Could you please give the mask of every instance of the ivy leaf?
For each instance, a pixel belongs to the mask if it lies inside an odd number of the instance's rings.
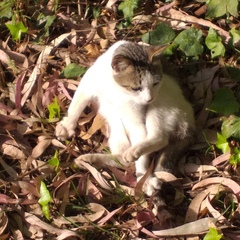
[[[5,17],[9,19],[11,18],[13,13],[12,10],[11,1],[4,1],[0,2],[0,18],[1,18]]]
[[[82,75],[86,72],[86,68],[82,66],[80,66],[74,63],[70,63],[72,64],[68,64],[65,68],[61,73],[61,77],[70,78],[72,78],[77,77]]]
[[[47,37],[48,35],[49,37],[49,28],[52,24],[54,21],[56,17],[54,15],[52,16],[47,16],[45,17],[46,23],[44,27],[44,31]]]
[[[216,91],[213,101],[207,109],[208,110],[214,112],[220,113],[224,115],[225,116],[230,116],[230,115],[239,111],[240,106],[236,99],[232,90],[228,89],[220,89]]]
[[[233,27],[229,32],[232,38],[230,40],[232,45],[239,45],[240,41],[240,31],[238,30],[235,29],[237,28]]]
[[[235,17],[239,16],[238,15],[238,0],[223,0],[225,1],[219,0],[208,0],[207,3],[207,8],[206,17],[209,18],[217,18],[222,16],[226,14],[229,14]]]
[[[205,40],[206,45],[211,51],[211,57],[214,58],[220,56],[224,56],[225,54],[225,48],[223,44],[222,43],[222,39],[217,33],[214,29],[210,28],[207,36]]]
[[[236,165],[240,163],[240,148],[239,150],[236,146],[234,149],[234,154],[231,155],[229,161],[229,163],[236,166]]]
[[[57,170],[59,166],[60,162],[58,156],[58,151],[56,150],[53,157],[52,158],[48,160],[49,165],[56,168],[54,169]]]
[[[227,69],[229,76],[230,74],[230,77],[236,81],[240,82],[240,69],[238,68],[226,65],[226,71]]]
[[[195,57],[203,53],[203,47],[201,43],[200,42],[202,35],[202,31],[194,28],[191,28],[183,31],[175,38],[174,43],[178,44],[181,51],[182,50],[186,55],[187,56],[195,56]]]
[[[155,30],[149,32],[142,35],[142,41],[149,44],[154,45],[163,45],[170,42],[171,41],[175,38],[175,33],[173,29],[166,24],[165,23],[162,23],[158,24]]]
[[[20,23],[7,23],[5,24],[10,31],[10,32],[12,36],[13,40],[19,40],[21,37],[22,33],[26,33],[27,32],[27,28],[24,26],[23,22],[18,22]]]
[[[45,217],[49,220],[50,220],[50,214],[49,205],[48,205],[51,200],[52,202],[52,199],[48,190],[44,182],[42,181],[41,180],[40,191],[40,196],[41,196],[39,200],[38,199],[38,203],[42,206],[42,211]]]
[[[100,16],[101,12],[101,9],[98,7],[93,7],[92,11],[93,9],[93,15],[94,19],[96,19]]]
[[[213,228],[210,228],[208,232],[203,239],[204,240],[220,240],[222,238],[222,234],[219,233],[217,229]]]
[[[57,97],[55,97],[53,101],[53,102],[48,105],[49,117],[50,122],[53,118],[56,118],[54,117],[60,118],[60,108],[59,106]]]
[[[231,116],[223,121],[222,126],[222,133],[225,138],[233,137],[237,139],[240,139],[240,118],[232,115],[233,116]]]
[[[216,147],[222,150],[223,153],[226,153],[230,151],[230,148],[228,143],[227,138],[219,133],[217,133],[217,138]]]
[[[138,7],[139,3],[139,0],[125,0],[119,5],[118,9],[123,12],[124,18],[126,19],[130,19],[132,18],[134,14],[134,10]]]

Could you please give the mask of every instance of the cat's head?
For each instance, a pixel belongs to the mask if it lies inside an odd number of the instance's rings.
[[[119,46],[115,51],[113,55],[112,62],[113,76],[115,81],[121,86],[122,90],[132,98],[132,100],[139,104],[143,104],[145,105],[153,102],[157,95],[159,87],[160,87],[161,81],[163,75],[161,65],[159,58],[155,58],[154,56],[159,54],[166,48],[162,46],[143,46],[136,43],[128,42]]]

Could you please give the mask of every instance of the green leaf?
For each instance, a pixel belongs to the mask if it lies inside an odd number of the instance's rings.
[[[222,238],[222,234],[219,233],[217,229],[213,228],[210,228],[208,232],[203,239],[204,240],[220,240]]]
[[[137,9],[137,8],[139,4],[139,0],[124,0],[123,2],[119,4],[118,9],[123,12],[123,14],[125,19],[130,19],[132,18],[134,14],[134,10]]]
[[[37,42],[39,42],[42,37],[44,36],[48,37],[49,35],[49,29],[53,23],[56,18],[56,16],[52,15],[45,16],[43,13],[40,13],[38,16],[36,26],[39,30],[37,37],[34,41]]]
[[[216,147],[222,150],[223,153],[226,153],[230,151],[230,148],[228,143],[227,138],[219,133],[217,133],[217,138]]]
[[[234,15],[232,16],[237,17],[238,15],[238,0],[208,0],[207,3],[207,8],[206,17],[209,18],[217,18],[227,14]]]
[[[175,33],[173,29],[166,24],[165,23],[162,23],[158,24],[155,30],[149,32],[142,35],[142,41],[149,44],[154,45],[163,45],[170,42],[171,41],[175,38]]]
[[[230,43],[234,46],[235,44],[239,44],[240,40],[240,32],[238,29],[237,31],[235,27],[233,27],[229,32],[232,38],[231,37]]]
[[[55,97],[52,103],[48,105],[49,116],[49,120],[51,120],[56,117],[59,118],[60,118],[60,108],[59,106],[57,97]]]
[[[238,112],[240,106],[236,99],[232,90],[228,89],[220,89],[216,91],[213,101],[207,109],[208,110],[214,112],[220,113],[224,115],[225,116],[229,116],[234,113]]]
[[[235,67],[230,66],[226,66],[226,68],[231,78],[235,80],[236,81],[240,82],[240,69]]]
[[[49,205],[46,205],[42,206],[42,212],[45,217],[49,220],[50,220],[50,212]]]
[[[40,191],[40,196],[41,196],[39,200],[38,199],[38,203],[42,206],[42,211],[45,217],[49,220],[50,220],[50,212],[49,207],[48,205],[50,201],[52,201],[51,195],[50,194],[44,182],[42,181],[41,180]]]
[[[7,23],[5,24],[10,31],[10,32],[12,36],[13,40],[19,40],[21,37],[22,33],[26,33],[27,32],[27,28],[24,26],[23,22],[18,22],[20,23],[15,24],[17,23],[12,24],[14,23],[9,24],[11,23]]]
[[[50,16],[46,16],[45,18],[46,22],[44,28],[45,36],[49,36],[49,28],[52,24],[54,21],[56,17],[54,15],[52,16],[48,15]]]
[[[1,2],[0,3],[0,18],[4,18],[4,17],[9,19],[11,18],[13,13],[12,10],[11,1],[6,0]]]
[[[227,12],[231,15],[235,17],[238,17],[238,0],[226,0],[226,2]]]
[[[240,118],[236,116],[233,115],[223,121],[222,126],[222,133],[225,138],[227,138],[232,137],[240,140]]]
[[[167,47],[164,51],[164,55],[166,56],[170,56],[174,54],[174,53],[177,49],[178,48],[178,44],[177,44],[173,42],[172,44]]]
[[[74,63],[70,63],[72,64],[68,64],[65,68],[61,73],[61,77],[70,78],[72,78],[77,77],[82,75],[86,72],[86,68],[82,66],[80,66]]]
[[[236,146],[234,149],[234,154],[231,155],[229,161],[229,163],[236,166],[236,165],[240,163],[240,148],[239,150]]]
[[[225,54],[225,48],[223,44],[222,43],[222,39],[217,33],[214,29],[210,28],[207,36],[205,40],[206,45],[211,51],[211,57],[214,58],[220,56],[224,56]]]
[[[100,16],[101,12],[101,9],[98,7],[93,7],[92,11],[93,9],[93,15],[94,19],[96,19]]]
[[[48,160],[49,165],[55,167],[56,171],[58,169],[60,162],[58,156],[58,151],[56,150],[53,157],[52,158]]]
[[[181,51],[182,50],[186,55],[187,56],[195,56],[195,57],[203,53],[203,47],[201,43],[200,42],[202,35],[202,31],[194,28],[191,28],[183,31],[175,38],[174,43],[178,44]]]

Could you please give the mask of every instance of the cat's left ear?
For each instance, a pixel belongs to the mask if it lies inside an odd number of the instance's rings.
[[[148,52],[149,62],[152,62],[153,58],[154,57],[162,54],[162,52],[170,45],[168,44],[164,45],[158,46],[149,46],[146,48],[147,54]]]
[[[111,65],[113,70],[118,73],[123,71],[127,69],[128,67],[132,65],[131,60],[126,57],[122,55],[119,54],[113,57]]]

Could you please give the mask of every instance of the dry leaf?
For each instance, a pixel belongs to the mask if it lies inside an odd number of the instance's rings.
[[[215,185],[216,186],[211,186],[205,190],[201,191],[191,202],[188,208],[185,218],[185,223],[191,222],[197,220],[198,218],[199,213],[202,203],[207,196],[211,193],[215,193],[216,195],[220,190],[224,191],[225,189],[224,187]]]
[[[89,170],[93,177],[94,177],[101,187],[107,190],[112,191],[112,188],[111,187],[103,177],[99,171],[95,168],[90,165],[90,164],[83,161],[79,162],[79,164],[80,164],[84,167]]]
[[[96,58],[100,56],[101,54],[99,48],[100,47],[96,44],[92,44],[94,43],[90,44],[89,44],[85,46],[86,51],[87,49],[87,54],[86,56],[90,58]]]
[[[81,134],[81,138],[85,140],[90,138],[94,133],[97,133],[95,132],[99,130],[105,125],[105,121],[103,117],[102,118],[100,114],[97,114],[96,117],[95,117],[91,127],[90,127],[85,135],[85,132],[82,136]]]
[[[168,236],[166,237],[172,236],[176,236],[195,235],[199,235],[203,233],[208,231],[211,223],[214,223],[214,225],[217,221],[217,219],[213,218],[205,218],[189,223],[185,224],[179,227],[168,229],[167,230],[153,231],[153,234],[163,237],[164,236]]]

